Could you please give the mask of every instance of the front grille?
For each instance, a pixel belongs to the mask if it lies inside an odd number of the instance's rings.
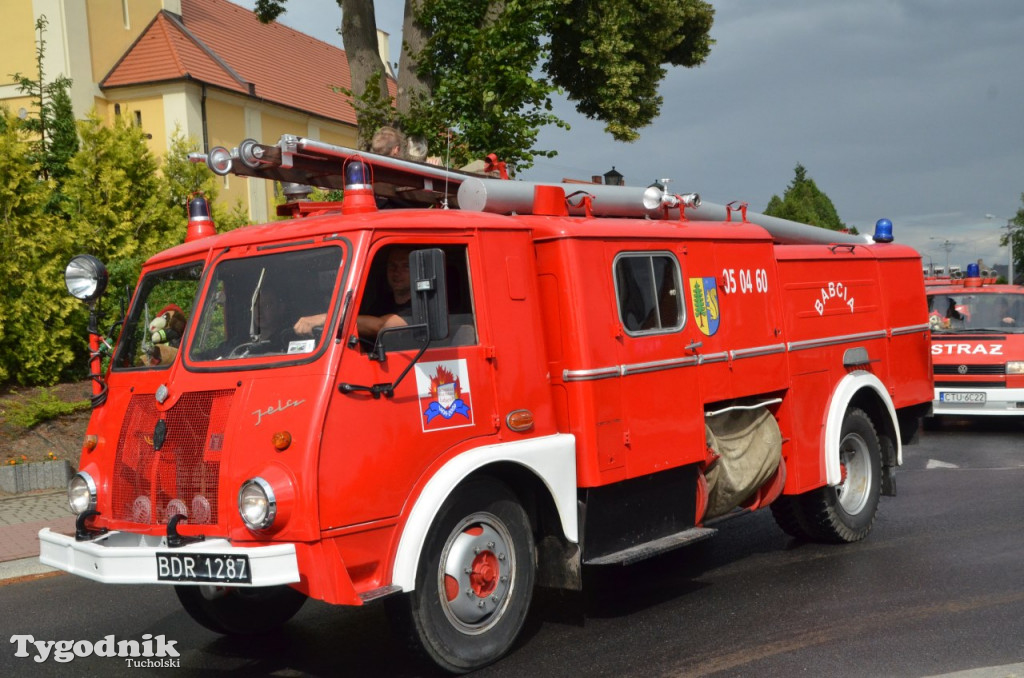
[[[233,390],[185,393],[172,408],[161,414],[156,408],[157,403],[152,395],[135,395],[130,402],[120,433],[115,464],[112,501],[114,518],[142,524],[164,524],[175,514],[185,514],[190,525],[216,524],[218,520],[218,498],[220,457]],[[161,417],[165,423],[166,436],[159,451],[154,449],[154,437]]]
[[[934,364],[934,374],[939,375],[1005,375],[1005,364]],[[960,371],[961,366],[965,368],[965,371]]]

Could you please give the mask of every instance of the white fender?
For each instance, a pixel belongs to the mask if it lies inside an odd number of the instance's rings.
[[[863,388],[869,388],[877,394],[887,408],[894,430],[899,431],[899,427],[895,408],[884,384],[874,375],[865,371],[854,371],[844,377],[838,384],[832,395],[825,423],[823,447],[825,457],[826,483],[831,486],[838,485],[841,481],[840,457],[839,453],[840,435],[845,413],[853,396]],[[898,434],[894,441],[896,448],[896,465],[902,464],[902,445]]]
[[[560,519],[565,539],[576,544],[578,537],[575,437],[569,433],[484,446],[458,455],[445,464],[427,483],[417,500],[404,526],[396,554],[391,583],[407,591],[414,590],[416,573],[426,536],[442,505],[456,486],[477,469],[494,462],[512,462],[530,469],[546,486],[552,497]]]

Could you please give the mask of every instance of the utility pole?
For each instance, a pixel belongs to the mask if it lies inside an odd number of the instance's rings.
[[[949,255],[951,250],[957,245],[946,238],[941,245],[946,254],[946,261],[945,274],[949,276]],[[935,237],[931,237],[928,239],[937,240]]]

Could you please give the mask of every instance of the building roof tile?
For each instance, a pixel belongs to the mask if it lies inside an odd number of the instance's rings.
[[[226,0],[181,0],[182,16],[162,10],[100,84],[101,88],[141,85],[180,79],[190,79],[240,93],[344,123],[356,124],[356,115],[349,97],[340,90],[352,88],[347,55],[340,49],[276,22],[262,24],[251,11]]]

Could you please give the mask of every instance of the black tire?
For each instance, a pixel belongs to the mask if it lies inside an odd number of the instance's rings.
[[[396,616],[397,628],[404,632],[416,653],[452,673],[465,673],[495,662],[510,649],[522,628],[532,597],[535,574],[535,546],[528,516],[512,491],[504,483],[485,478],[470,481],[455,491],[442,508],[428,534],[417,570],[416,589],[406,596],[389,600],[389,612]]]
[[[873,525],[880,497],[881,453],[879,438],[868,415],[858,408],[849,408],[842,425],[840,435],[840,462],[842,470],[842,481],[839,485],[822,487],[798,496],[784,496],[772,504],[773,515],[777,523],[784,531],[793,536],[834,543],[847,543],[860,540],[867,536]]]
[[[275,630],[292,618],[304,604],[307,598],[304,594],[286,585],[248,588],[205,585],[196,586],[176,585],[174,590],[186,612],[197,622],[208,629],[226,635],[250,635],[266,633]]]
[[[814,539],[814,534],[804,519],[802,504],[803,495],[782,495],[769,505],[776,524],[787,534],[798,539]]]

